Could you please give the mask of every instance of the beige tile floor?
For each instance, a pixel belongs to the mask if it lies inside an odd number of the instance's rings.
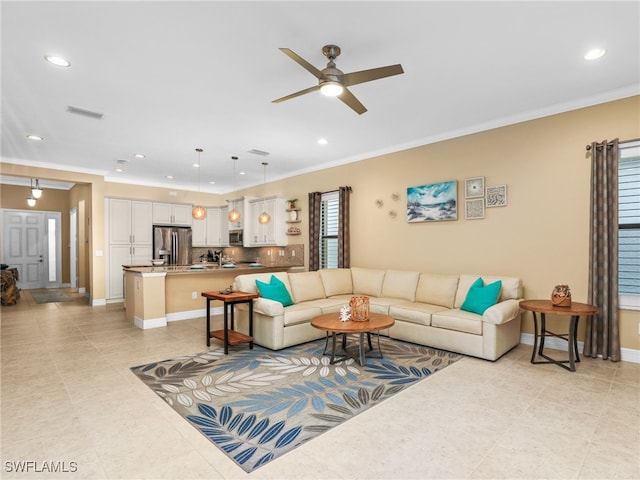
[[[1,308],[1,478],[148,479],[232,479],[249,477],[259,479],[309,479],[548,478],[569,479],[640,478],[640,364],[584,359],[573,374],[553,365],[530,365],[530,345],[521,345],[494,363],[468,357],[250,474],[246,474],[129,372],[129,367],[180,355],[204,351],[204,318],[175,322],[164,328],[142,331],[125,322],[122,303],[93,308],[77,293],[73,302],[37,305],[25,291],[19,305]],[[63,462],[67,470],[77,467],[76,473],[15,473],[17,461],[54,462]]]

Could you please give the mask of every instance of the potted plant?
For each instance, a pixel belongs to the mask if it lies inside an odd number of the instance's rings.
[[[290,199],[289,201],[288,199],[289,205],[289,209],[292,210],[296,209],[296,201],[297,203],[298,199]]]

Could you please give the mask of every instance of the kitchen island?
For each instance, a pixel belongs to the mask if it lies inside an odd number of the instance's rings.
[[[125,277],[125,304],[126,318],[140,328],[145,329],[167,326],[166,322],[206,316],[206,301],[200,294],[205,291],[223,290],[232,285],[236,275],[254,272],[273,272],[287,270],[291,271],[302,270],[303,266],[291,266],[291,267],[239,264],[232,268],[219,267],[215,264],[198,264],[191,266],[123,266]],[[212,314],[223,314],[222,301],[212,309]]]

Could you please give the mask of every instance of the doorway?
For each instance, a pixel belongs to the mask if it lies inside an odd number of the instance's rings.
[[[12,267],[17,268],[19,275],[18,287],[22,289],[51,288],[58,288],[62,287],[61,242],[61,212],[33,211],[2,209],[2,262],[8,264]]]

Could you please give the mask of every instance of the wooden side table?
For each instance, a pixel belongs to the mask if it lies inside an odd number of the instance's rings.
[[[206,308],[206,344],[210,347],[210,339],[215,338],[223,341],[224,345],[224,353],[228,355],[228,349],[229,345],[235,345],[248,342],[251,350],[253,346],[253,300],[260,295],[243,292],[235,292],[227,293],[220,291],[201,292],[201,295],[207,299]],[[234,306],[241,303],[248,303],[249,309],[249,336],[234,330]],[[213,300],[218,300],[223,302],[224,314],[224,326],[223,330],[210,331],[210,302]],[[231,320],[231,327],[230,329],[228,323],[229,315]]]
[[[576,302],[572,302],[571,307],[564,307],[554,306],[550,300],[524,300],[520,302],[520,308],[532,312],[534,321],[534,342],[531,360],[531,364],[553,363],[571,371],[575,371],[575,363],[580,361],[577,346],[577,329],[580,316],[590,316],[598,313],[598,308],[592,305]],[[556,360],[544,354],[544,344],[546,336],[551,336],[563,339],[568,342],[568,348],[569,360]],[[570,320],[568,334],[557,334],[546,329],[546,314],[565,316],[571,316]],[[541,325],[540,334],[538,334],[537,318],[536,313],[539,313],[541,318]],[[536,360],[536,354],[542,357],[547,361]],[[537,345],[538,337],[540,342],[539,349]]]

